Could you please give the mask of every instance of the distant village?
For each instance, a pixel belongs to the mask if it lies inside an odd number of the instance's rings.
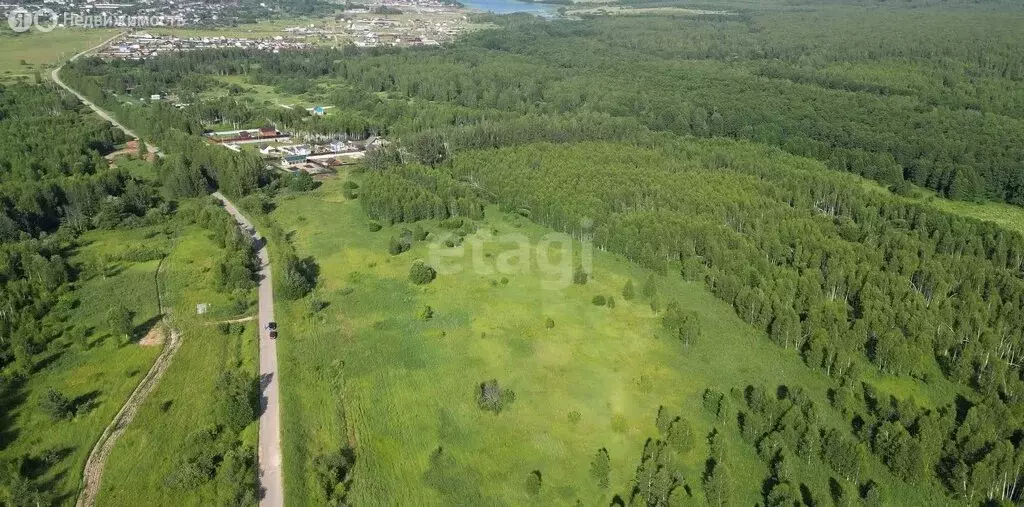
[[[98,56],[106,58],[129,59],[139,60],[154,57],[161,54],[208,49],[238,48],[272,52],[277,53],[283,50],[309,49],[313,44],[280,36],[268,39],[255,39],[232,37],[192,37],[186,38],[170,35],[154,35],[144,32],[129,34],[120,41],[107,46]]]
[[[130,4],[76,0],[46,0],[30,3],[0,0],[0,15],[6,16],[10,10],[21,7],[32,11],[46,8],[58,13],[58,23],[76,26],[84,18],[89,23],[103,23],[97,26],[128,28],[133,30],[120,44],[113,45],[101,55],[108,58],[143,59],[171,52],[224,48],[239,48],[275,52],[307,48],[316,45],[353,44],[360,47],[390,46],[395,47],[436,46],[452,40],[465,31],[469,22],[466,9],[437,0],[374,0],[365,4],[348,4],[341,12],[307,23],[283,28],[278,35],[244,36],[244,25],[232,30],[232,35],[205,37],[183,37],[156,32],[159,28],[176,27],[213,27],[231,25],[235,11],[225,11],[224,4],[159,0],[146,0]],[[267,10],[266,18],[270,18],[272,9],[262,2],[256,10]],[[137,24],[132,19],[140,17],[148,20],[148,24]]]

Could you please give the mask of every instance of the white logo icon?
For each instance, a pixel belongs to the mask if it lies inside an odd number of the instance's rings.
[[[19,7],[8,12],[8,22],[11,29],[16,32],[25,32],[29,30],[34,22],[34,16],[26,9],[22,7]]]
[[[33,20],[37,30],[41,32],[49,32],[55,29],[58,24],[58,16],[56,12],[48,8],[41,8],[34,13]]]
[[[40,32],[49,32],[53,30],[57,27],[59,20],[57,13],[51,9],[47,8],[41,8],[33,13],[22,7],[11,10],[8,14],[8,24],[13,31],[21,33],[26,32],[33,26]]]

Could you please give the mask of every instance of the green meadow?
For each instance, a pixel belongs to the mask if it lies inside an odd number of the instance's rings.
[[[48,318],[65,325],[63,335],[35,357],[36,371],[2,403],[14,406],[10,421],[0,421],[0,435],[5,446],[0,454],[0,459],[27,457],[40,480],[49,483],[60,504],[72,504],[77,496],[82,470],[93,445],[149,368],[159,351],[157,347],[143,347],[134,342],[123,344],[110,334],[106,319],[109,308],[120,304],[134,313],[135,336],[142,336],[157,319],[158,309],[155,276],[158,260],[135,262],[133,251],[144,244],[148,250],[160,252],[170,244],[160,229],[138,229],[87,233],[81,239],[81,245],[69,261],[83,272],[82,278]],[[40,406],[49,389],[57,390],[72,400],[77,413],[72,420],[54,422]]]
[[[700,482],[709,450],[704,437],[715,428],[727,434],[738,505],[758,504],[765,467],[739,435],[734,421],[717,422],[701,409],[701,395],[708,386],[724,391],[752,384],[773,388],[781,384],[802,385],[819,405],[825,406],[826,379],[803,366],[795,352],[780,350],[699,285],[673,277],[657,277],[661,304],[674,301],[699,315],[703,336],[689,347],[663,334],[661,319],[641,296],[629,303],[620,294],[628,279],[639,289],[650,273],[613,255],[596,251],[589,283],[552,289],[545,284],[553,279],[539,270],[536,256],[515,266],[514,274],[475,269],[470,244],[478,240],[478,265],[496,267],[517,245],[483,239],[489,235],[524,235],[536,246],[550,231],[490,207],[476,234],[467,237],[463,249],[441,249],[466,256],[446,259],[445,265],[465,266],[460,273],[441,274],[428,286],[414,286],[407,279],[412,263],[433,258],[431,244],[444,239],[437,223],[423,222],[432,235],[396,257],[388,254],[389,238],[401,234],[402,224],[371,232],[359,202],[342,196],[341,177],[310,193],[280,197],[270,218],[290,235],[300,257],[313,256],[320,265],[319,284],[310,298],[290,303],[278,301],[286,490],[290,503],[308,506],[319,499],[313,471],[315,457],[350,445],[357,455],[349,502],[372,505],[533,504],[544,505],[599,505],[628,492],[646,439],[659,436],[655,421],[659,404],[691,422],[697,436],[695,449],[677,457],[696,502],[702,497]],[[498,414],[481,410],[475,401],[479,384],[492,378],[515,393],[515,400]],[[602,489],[590,475],[590,462],[599,448],[607,448],[612,463],[610,488]],[[811,490],[827,496],[827,472],[801,469],[801,476],[814,478]],[[531,496],[523,485],[534,470],[541,472],[544,483],[538,496]],[[430,457],[439,447],[451,459],[438,471]],[[592,304],[596,295],[615,297],[615,308]],[[896,499],[913,499],[913,492],[896,485]],[[913,391],[917,385],[887,385],[885,390]],[[429,321],[418,316],[426,305],[434,311]],[[873,474],[886,475],[881,463],[870,464]],[[322,309],[311,308],[310,299],[328,304]]]
[[[217,498],[219,482],[207,482],[200,488],[189,490],[168,487],[166,482],[196,431],[216,423],[216,382],[222,371],[238,368],[255,376],[257,370],[256,329],[254,323],[236,324],[225,335],[215,322],[249,316],[247,309],[238,314],[236,305],[229,296],[214,290],[210,273],[216,265],[218,248],[205,230],[189,225],[175,239],[174,247],[166,262],[164,277],[166,295],[173,324],[182,334],[182,344],[160,383],[141,407],[134,421],[123,434],[110,455],[97,503],[101,505],[210,505]],[[243,443],[255,448],[256,432],[254,424],[244,432]],[[196,303],[209,303],[209,314],[196,315]]]
[[[42,79],[49,80],[49,70],[59,62],[63,62],[83,50],[96,46],[116,34],[117,30],[105,29],[58,29],[48,33],[43,33],[32,30],[18,35],[5,27],[0,33],[0,81],[21,76],[31,77],[37,70],[41,75]]]

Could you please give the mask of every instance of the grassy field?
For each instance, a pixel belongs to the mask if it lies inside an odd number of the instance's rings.
[[[159,251],[167,246],[167,238],[154,228],[127,231],[94,231],[83,236],[83,245],[71,259],[71,263],[87,270],[102,266],[94,275],[86,275],[53,316],[66,323],[64,336],[53,343],[51,349],[37,355],[37,370],[26,384],[3,403],[14,406],[11,422],[0,421],[4,445],[0,458],[28,457],[41,481],[50,484],[59,504],[73,504],[81,481],[82,469],[93,444],[146,372],[159,351],[157,347],[144,347],[133,342],[122,346],[108,331],[106,317],[109,307],[120,304],[133,311],[137,337],[143,335],[158,316],[155,277],[158,261],[136,262],[129,260],[131,250],[140,245]],[[79,412],[72,420],[53,422],[40,406],[41,401],[51,387],[73,399]]]
[[[690,347],[663,336],[660,319],[644,301],[625,302],[619,294],[627,279],[639,286],[649,273],[612,255],[597,252],[590,283],[553,290],[543,288],[547,277],[538,272],[505,275],[466,269],[457,274],[443,274],[429,286],[417,287],[407,281],[412,262],[430,257],[430,240],[395,258],[387,254],[388,240],[402,229],[401,225],[371,233],[358,202],[344,199],[338,179],[309,194],[280,198],[272,218],[292,235],[300,256],[313,255],[322,269],[314,298],[328,302],[327,308],[312,314],[307,300],[279,305],[286,491],[291,504],[302,505],[317,503],[310,463],[316,456],[351,444],[358,451],[350,502],[371,505],[531,504],[602,504],[628,489],[646,438],[658,436],[654,423],[658,405],[665,405],[691,422],[702,438],[717,424],[701,411],[701,393],[708,386],[724,391],[750,383],[771,387],[781,384],[802,384],[823,407],[826,379],[808,370],[794,353],[782,351],[736,317],[731,309],[697,284],[659,277],[660,296],[700,315],[703,337]],[[718,423],[730,442],[731,465],[737,481],[737,506],[760,502],[760,482],[767,472],[749,445],[743,443],[733,423]],[[517,393],[515,402],[498,415],[480,410],[475,401],[477,385],[491,378]],[[481,230],[528,235],[534,243],[549,231],[491,208]],[[699,501],[701,476],[708,451],[701,437],[696,449],[681,457],[686,481]],[[436,488],[427,483],[431,455],[439,446],[455,460],[448,481]],[[611,489],[600,489],[588,472],[596,449],[607,447],[612,460]],[[513,244],[486,242],[479,257],[491,265]],[[530,497],[522,485],[532,470],[543,472],[543,489],[538,497]],[[815,478],[810,489],[825,498],[827,477],[821,470],[804,470],[796,476]],[[616,308],[596,307],[590,300],[597,294],[616,297]],[[416,315],[427,304],[435,311],[432,320],[423,320]],[[913,500],[915,492],[896,489],[896,499]],[[875,463],[872,471],[882,476],[882,465]],[[440,232],[436,224],[426,224],[433,234]],[[552,329],[545,328],[546,317],[555,321]]]
[[[216,292],[212,286],[209,274],[217,258],[209,254],[218,248],[200,228],[188,227],[178,237],[165,269],[166,290],[174,324],[183,334],[182,345],[158,387],[141,407],[135,420],[122,436],[111,454],[98,500],[98,505],[209,505],[216,502],[218,482],[207,482],[200,488],[185,491],[167,487],[165,481],[176,464],[182,448],[196,431],[218,422],[214,407],[216,394],[215,383],[222,370],[238,368],[256,375],[256,338],[254,324],[239,325],[231,334],[225,335],[212,323],[218,320],[245,316],[236,314],[226,295]],[[243,434],[243,443],[255,448],[256,438],[255,424]],[[201,316],[195,315],[195,305],[201,302],[210,303],[211,313]]]
[[[49,79],[49,70],[59,62],[64,61],[80,51],[90,48],[112,37],[118,31],[107,29],[58,29],[48,33],[41,33],[34,30],[21,34],[17,34],[5,28],[0,34],[0,80],[12,79],[21,76],[32,76],[37,70],[43,79]]]

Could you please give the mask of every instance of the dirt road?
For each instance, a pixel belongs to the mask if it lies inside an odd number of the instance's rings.
[[[238,209],[219,192],[212,195],[220,200],[242,229],[253,237],[256,247],[260,266],[258,294],[259,298],[258,309],[260,361],[261,413],[259,423],[259,467],[261,494],[260,506],[265,507],[283,507],[282,456],[280,441],[280,416],[276,341],[269,337],[268,324],[274,321],[274,310],[270,260],[266,242]]]
[[[99,116],[116,127],[123,132],[130,138],[136,139],[140,138],[135,133],[121,124],[107,112],[94,104],[81,94],[72,88],[66,85],[60,78],[59,74],[65,65],[61,65],[51,72],[51,78],[54,83],[76,96],[80,101],[89,107]],[[124,34],[118,34],[98,45],[75,54],[69,61],[72,62],[84,55],[97,50],[103,47],[122,36]],[[147,146],[148,150],[153,153],[159,153],[158,149],[153,146]]]

